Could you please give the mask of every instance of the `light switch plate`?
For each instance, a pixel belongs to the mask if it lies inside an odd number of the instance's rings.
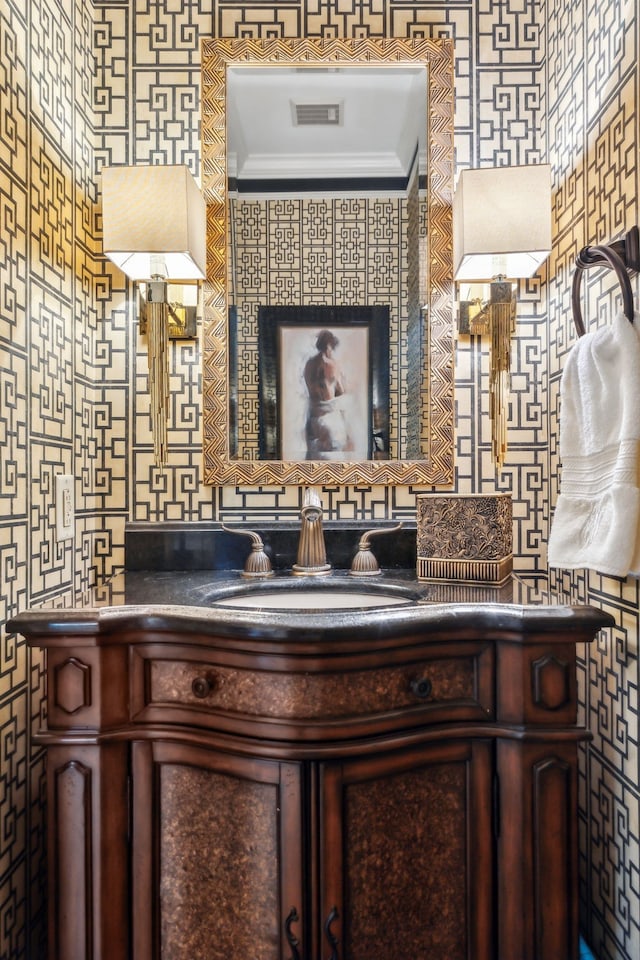
[[[58,541],[65,541],[73,538],[75,525],[74,480],[72,475],[57,474],[56,479],[56,498],[55,502],[56,512],[56,536]]]

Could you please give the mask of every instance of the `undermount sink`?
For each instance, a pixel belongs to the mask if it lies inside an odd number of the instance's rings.
[[[374,583],[364,584],[346,578],[340,579],[331,578],[312,580],[288,577],[264,582],[240,583],[218,587],[200,588],[197,602],[218,607],[230,607],[243,609],[282,611],[321,611],[328,614],[333,610],[343,610],[409,605],[423,598],[423,592],[407,584]]]
[[[336,589],[318,590],[305,590],[269,591],[248,592],[237,596],[223,598],[215,602],[217,606],[280,609],[310,609],[317,610],[320,606],[344,609],[393,605],[404,605],[412,603],[410,599],[377,592],[371,593],[363,591],[345,592]]]

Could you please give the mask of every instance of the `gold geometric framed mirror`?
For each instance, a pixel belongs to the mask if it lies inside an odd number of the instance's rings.
[[[204,289],[203,363],[203,430],[204,482],[215,485],[350,484],[451,484],[453,477],[453,356],[451,203],[453,182],[453,43],[446,39],[287,40],[217,39],[202,42],[202,186],[207,206],[207,278]],[[299,459],[266,459],[260,441],[264,405],[259,388],[258,315],[261,307],[357,304],[376,307],[389,302],[389,436],[368,447],[368,458],[338,451],[305,454]],[[247,175],[241,182],[238,158],[254,129],[234,130],[243,85],[251,79],[254,91],[273,83],[288,89],[292,122],[314,122],[319,108],[326,123],[340,126],[342,105],[348,118],[351,93],[329,95],[329,85],[363,78],[370,91],[380,82],[376,163],[387,163],[383,104],[391,86],[404,76],[424,89],[424,107],[410,111],[405,126],[418,120],[419,134],[409,160],[405,194],[385,176],[362,185],[362,173],[372,161],[362,156],[347,156],[364,193],[346,200],[339,175],[309,191],[309,177],[283,176],[286,161],[271,162],[271,182]],[[368,223],[366,249],[348,280],[337,283],[335,261],[344,262],[347,238]],[[340,250],[334,245],[304,250],[295,230],[331,234],[336,205],[352,219],[348,229],[340,220]],[[278,416],[290,416],[293,407],[284,389],[270,398]],[[283,279],[277,261],[286,255],[299,266],[298,277]],[[320,76],[323,94],[300,98],[295,92]],[[340,153],[336,150],[315,161],[328,171]],[[264,233],[269,242],[259,250],[254,239]],[[261,112],[270,118],[278,116],[275,107]],[[282,366],[290,361],[290,354],[282,354]],[[305,143],[318,131],[305,132]],[[274,189],[273,170],[280,179]]]

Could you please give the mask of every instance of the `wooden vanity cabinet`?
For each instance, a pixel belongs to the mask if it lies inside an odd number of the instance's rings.
[[[400,960],[577,960],[577,748],[585,733],[576,724],[576,642],[589,642],[608,617],[590,609],[541,616],[524,608],[485,614],[446,609],[416,628],[322,637],[233,637],[175,618],[135,621],[129,616],[76,620],[71,628],[59,614],[51,626],[24,618],[20,626],[31,644],[48,650],[48,723],[38,739],[48,747],[50,960]]]
[[[249,957],[253,960],[293,960],[348,957],[352,960],[394,960],[401,957],[491,960],[492,875],[491,810],[491,746],[486,742],[452,742],[343,762],[283,762],[259,760],[165,742],[132,743],[133,828],[132,833],[133,956],[138,960]]]

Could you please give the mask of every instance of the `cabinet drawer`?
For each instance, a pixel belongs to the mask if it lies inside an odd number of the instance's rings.
[[[132,702],[135,721],[187,722],[244,732],[249,723],[267,723],[271,728],[270,735],[278,736],[278,727],[286,727],[282,734],[290,737],[292,724],[300,728],[296,735],[306,739],[332,731],[337,736],[353,735],[353,728],[363,724],[393,728],[460,719],[493,719],[493,651],[490,645],[480,647],[475,643],[472,650],[456,656],[435,656],[391,666],[303,671],[249,668],[218,663],[205,660],[199,651],[193,651],[193,658],[185,656],[183,649],[179,658],[138,655],[139,661],[132,672],[133,685]]]

